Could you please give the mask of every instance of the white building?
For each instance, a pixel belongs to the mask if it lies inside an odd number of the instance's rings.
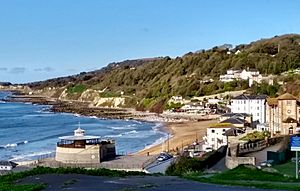
[[[182,109],[182,110],[189,113],[198,113],[202,112],[205,108],[202,104],[198,103],[188,103],[190,104],[186,104],[180,108]]]
[[[233,142],[235,142],[239,140],[238,136],[245,133],[245,129],[246,129],[243,124],[241,127],[238,127],[241,121],[245,121],[245,120],[237,118],[232,118],[228,119],[232,121],[229,122],[233,122],[236,124],[229,123],[227,122],[228,120],[223,121],[220,123],[211,126],[207,128],[207,131],[206,136],[203,137],[204,142],[203,147],[203,151],[207,151],[216,150],[223,146],[227,145]],[[238,119],[237,123],[233,121]]]
[[[252,116],[253,121],[257,121],[260,123],[265,123],[266,121],[266,100],[267,96],[263,95],[256,96],[252,95],[247,95],[243,94],[243,95],[238,96],[231,99],[231,106],[230,104],[231,112],[234,113],[244,113],[251,114]]]
[[[230,82],[236,80],[248,80],[249,82],[249,87],[251,87],[252,86],[254,82],[261,83],[263,77],[262,76],[259,72],[258,70],[254,69],[250,69],[236,70],[230,69],[228,70],[227,70],[226,74],[222,75],[220,75],[220,81],[225,82]]]
[[[0,161],[0,171],[9,171],[16,167],[17,165],[17,164],[11,161]]]
[[[227,137],[224,135],[226,131],[232,128],[234,128],[234,126],[230,124],[225,125],[221,125],[217,124],[218,125],[212,126],[207,128],[207,131],[206,136],[203,137],[203,138],[205,142],[203,146],[203,150],[206,151],[212,150],[216,150],[222,146],[227,145]]]
[[[240,73],[243,71],[239,70],[236,70],[230,69],[226,71],[226,74],[222,75],[220,75],[220,81],[225,82],[230,82],[236,80],[238,80],[240,77]]]
[[[230,74],[226,74],[224,75],[220,75],[219,79],[220,79],[221,82],[231,82],[235,80],[235,79],[234,75]]]

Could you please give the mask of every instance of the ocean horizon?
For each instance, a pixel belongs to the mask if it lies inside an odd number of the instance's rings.
[[[67,113],[58,113],[50,112],[49,106],[41,105],[35,105],[28,103],[17,103],[0,101],[0,160],[22,161],[35,160],[49,156],[53,156],[55,152],[56,144],[61,136],[72,135],[79,126],[86,131],[86,135],[92,135],[99,136],[103,139],[114,139],[116,142],[116,148],[117,154],[130,154],[160,143],[167,139],[167,132],[165,132],[162,123],[147,122],[132,120],[106,119],[101,119],[94,117],[90,117]],[[0,92],[0,100],[12,94],[9,92]]]

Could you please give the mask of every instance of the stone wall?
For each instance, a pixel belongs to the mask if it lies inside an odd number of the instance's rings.
[[[240,145],[238,144],[231,144],[230,147],[228,147],[225,160],[225,164],[227,168],[232,169],[240,165],[245,164],[255,165],[255,157],[241,157],[239,156],[240,152]]]
[[[226,156],[226,160],[225,164],[227,168],[232,169],[240,165],[245,164],[255,165],[255,157],[234,157]]]

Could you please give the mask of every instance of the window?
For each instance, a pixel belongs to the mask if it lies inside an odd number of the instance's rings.
[[[287,106],[291,106],[292,105],[292,101],[291,100],[287,100],[286,103]]]
[[[227,131],[225,130],[227,129],[223,129],[223,132]]]
[[[244,104],[246,104],[246,100],[244,100]]]
[[[259,113],[257,113],[257,116],[259,116]]]
[[[215,130],[211,130],[212,133],[215,133]]]
[[[211,141],[214,142],[215,140],[215,138],[212,138]]]
[[[259,100],[257,100],[257,104],[259,104]]]
[[[259,110],[259,107],[257,107],[257,110]]]

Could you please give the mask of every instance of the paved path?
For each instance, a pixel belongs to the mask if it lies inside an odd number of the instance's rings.
[[[256,152],[250,153],[244,156],[255,157],[256,159],[256,165],[258,165],[262,162],[267,160],[267,151],[274,151],[274,152],[278,151],[281,147],[282,146],[281,143],[278,143],[278,144],[268,147],[260,151]]]
[[[20,183],[45,183],[49,186],[43,191],[58,191],[62,190],[83,191],[87,190],[90,191],[126,191],[124,190],[133,191],[199,191],[254,191],[269,191],[265,189],[259,189],[242,187],[238,187],[218,185],[209,184],[186,180],[175,177],[163,176],[142,176],[119,178],[100,177],[84,175],[73,174],[59,175],[51,174],[53,175],[41,175],[24,178]]]
[[[164,174],[166,170],[171,164],[175,159],[174,157],[165,161],[159,162],[160,161],[155,161],[145,168],[146,171],[150,173],[162,173]]]

